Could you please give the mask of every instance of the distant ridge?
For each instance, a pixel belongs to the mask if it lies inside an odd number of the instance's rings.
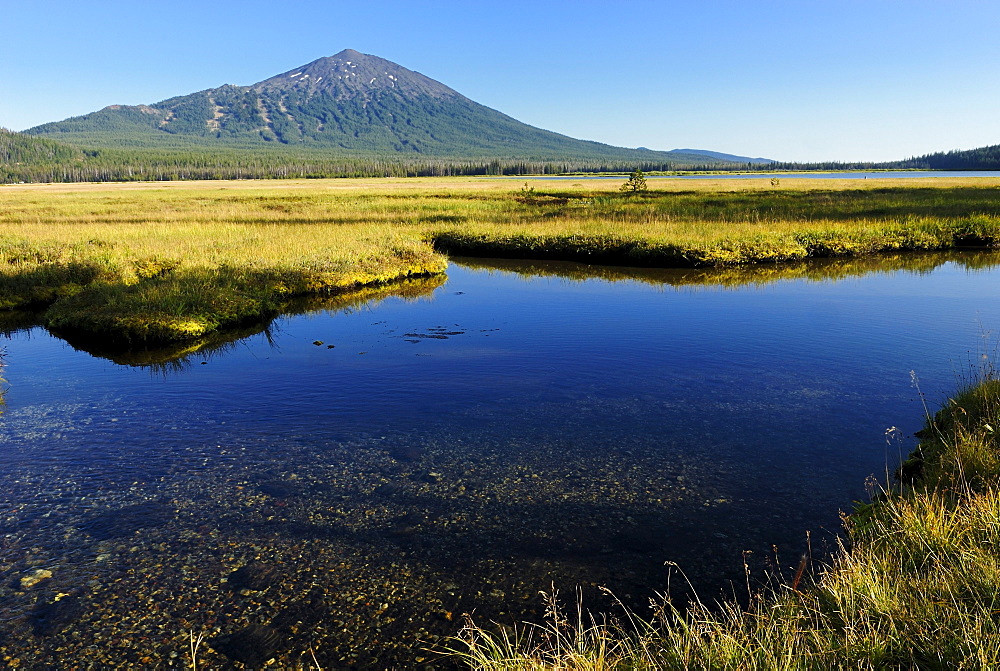
[[[540,161],[599,161],[636,165],[687,166],[726,163],[710,154],[630,149],[577,139],[524,124],[493,109],[480,105],[441,83],[383,58],[348,49],[247,86],[227,85],[169,99],[150,105],[112,105],[93,113],[35,127],[24,132],[80,146],[111,148],[238,148],[257,149],[276,147],[328,150],[342,156],[412,156]]]
[[[762,164],[777,163],[777,160],[757,157],[753,158],[706,150],[688,149],[675,149],[674,152],[689,154],[706,156],[723,161],[735,163],[743,163]]]

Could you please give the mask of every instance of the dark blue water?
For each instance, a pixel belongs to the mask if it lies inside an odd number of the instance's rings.
[[[539,589],[582,587],[597,608],[602,584],[636,608],[669,581],[668,561],[678,563],[706,599],[744,578],[745,558],[755,573],[795,565],[810,536],[817,557],[839,527],[838,513],[866,496],[865,478],[885,479],[923,422],[922,393],[933,409],[990,347],[989,331],[1000,323],[1000,257],[993,253],[765,268],[745,272],[595,270],[569,264],[476,263],[450,266],[447,282],[410,286],[408,296],[281,317],[267,331],[163,365],[129,366],[80,351],[36,326],[13,331],[6,339],[7,406],[0,425],[0,647],[40,665],[86,658],[111,666],[162,663],[185,650],[187,631],[208,635],[203,664],[217,665],[257,648],[288,665],[316,645],[326,665],[414,664],[422,648],[458,631],[462,612],[507,622],[540,615]]]

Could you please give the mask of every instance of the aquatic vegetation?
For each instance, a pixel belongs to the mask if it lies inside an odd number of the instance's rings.
[[[994,427],[1000,426],[1000,381],[988,376],[956,395],[928,422],[901,484],[894,489],[880,489],[870,504],[860,506],[843,522],[848,536],[830,565],[814,574],[783,581],[772,590],[752,594],[748,606],[732,601],[709,607],[699,601],[685,609],[664,598],[655,601],[655,616],[646,620],[623,608],[618,619],[590,618],[578,604],[575,617],[569,619],[560,603],[551,600],[546,623],[516,630],[488,630],[470,621],[453,643],[453,653],[475,669],[744,669],[996,668],[1000,663],[1000,626],[996,618],[996,587],[1000,582],[1000,444]]]
[[[50,328],[104,334],[128,341],[161,342],[196,339],[223,328],[236,326],[277,314],[287,300],[297,296],[335,294],[409,277],[441,272],[444,264],[428,252],[422,259],[415,254],[395,252],[393,258],[382,259],[375,263],[359,263],[353,266],[301,269],[288,268],[240,269],[222,266],[213,270],[192,269],[152,281],[125,284],[106,282],[93,284],[88,291],[69,296],[53,305],[46,313],[46,323]]]
[[[501,222],[475,221],[435,232],[434,240],[439,249],[457,255],[573,260],[592,263],[662,267],[694,267],[799,260],[804,258],[850,256],[897,251],[946,249],[966,245],[990,246],[996,242],[1000,213],[990,200],[996,195],[995,187],[912,184],[880,188],[862,187],[844,182],[776,191],[755,180],[753,184],[687,183],[624,196],[593,191],[584,193],[567,190],[535,195],[564,198],[565,203],[512,214]]]
[[[992,247],[1000,237],[1000,216],[987,219],[922,219],[903,222],[861,221],[846,224],[839,222],[782,222],[772,228],[744,222],[703,222],[687,225],[663,224],[654,220],[644,223],[598,222],[594,221],[566,223],[556,231],[551,224],[494,225],[466,226],[459,230],[440,231],[433,238],[438,249],[456,255],[571,260],[588,263],[656,267],[697,267],[796,261],[811,258],[866,255],[889,252],[951,249],[969,244]]]

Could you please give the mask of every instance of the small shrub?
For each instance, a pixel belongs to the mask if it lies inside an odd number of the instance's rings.
[[[647,190],[646,180],[643,172],[638,168],[631,173],[628,180],[620,186],[620,191],[628,193],[635,193],[645,191]]]

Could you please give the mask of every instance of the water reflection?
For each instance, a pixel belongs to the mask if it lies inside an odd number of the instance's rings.
[[[212,333],[196,340],[151,347],[129,348],[119,343],[110,343],[100,338],[89,337],[79,333],[56,333],[76,349],[121,365],[151,368],[160,372],[178,371],[231,351],[241,341],[254,335],[263,334],[268,343],[274,343],[270,331],[274,318],[257,323]],[[443,275],[408,279],[389,284],[374,286],[337,296],[298,298],[287,303],[281,312],[284,316],[318,313],[330,315],[345,311],[366,309],[389,297],[412,301],[430,297],[447,280]]]
[[[819,282],[903,271],[914,273],[928,273],[947,264],[953,264],[971,270],[990,269],[1000,265],[1000,251],[901,253],[873,256],[827,258],[783,263],[687,269],[665,269],[586,265],[575,262],[458,258],[452,260],[466,267],[490,271],[500,271],[518,274],[527,277],[555,277],[580,281],[595,279],[611,282],[639,282],[653,286],[662,285],[675,287],[696,286],[738,288],[799,279]]]
[[[5,336],[10,336],[21,331],[27,330],[40,323],[40,315],[33,312],[14,310],[0,310],[0,335]]]
[[[1000,251],[964,252],[890,254],[873,257],[850,257],[771,264],[693,269],[662,269],[588,265],[572,262],[463,258],[453,258],[452,262],[471,269],[512,273],[528,278],[555,277],[577,281],[638,282],[653,286],[739,288],[800,279],[818,282],[897,272],[928,273],[949,263],[972,270],[995,268],[1000,262]],[[201,339],[148,348],[131,348],[79,334],[55,333],[77,349],[122,365],[153,368],[162,372],[180,370],[231,350],[248,337],[262,333],[271,344],[271,326],[274,320],[270,319],[257,323],[213,333]],[[312,313],[333,314],[337,312],[369,308],[388,297],[416,300],[428,298],[447,281],[445,276],[412,279],[365,289],[341,296],[300,298],[288,303],[283,310],[285,316]],[[41,317],[37,312],[0,311],[0,334],[9,335],[39,324]],[[435,337],[431,334],[413,334],[420,338]]]

